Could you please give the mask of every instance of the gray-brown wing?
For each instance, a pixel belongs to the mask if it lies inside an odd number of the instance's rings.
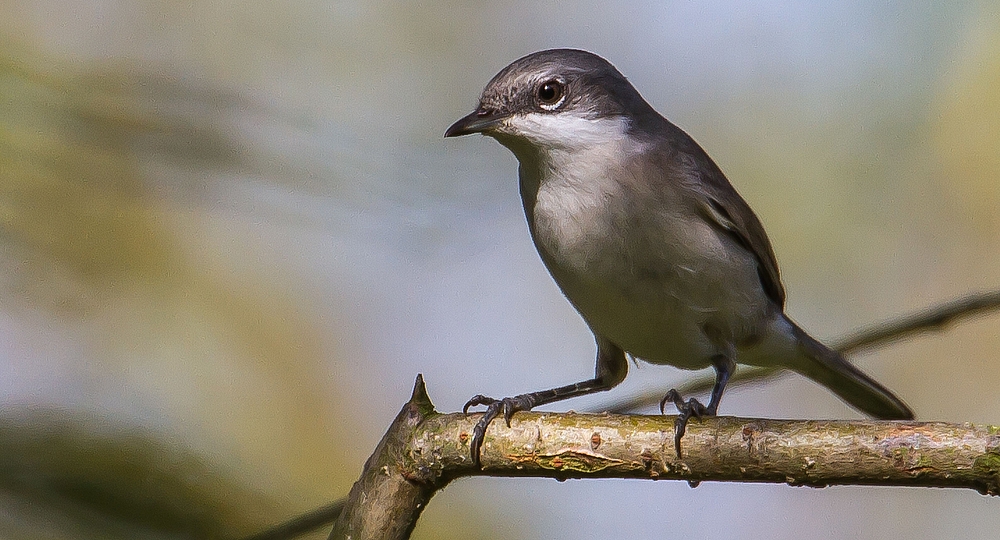
[[[666,121],[668,134],[664,141],[670,149],[666,152],[672,159],[687,163],[683,174],[700,176],[695,188],[702,192],[699,201],[703,202],[701,210],[705,217],[755,256],[758,263],[758,273],[763,287],[768,296],[783,310],[785,302],[785,291],[782,284],[774,252],[762,224],[749,206],[732,186],[721,170],[700,146],[682,130]]]
[[[773,249],[759,220],[749,207],[741,198],[734,203],[732,196],[739,197],[734,189],[729,197],[708,196],[702,213],[740,244],[754,255],[758,262],[758,274],[765,292],[779,307],[784,308],[785,292],[782,284]]]

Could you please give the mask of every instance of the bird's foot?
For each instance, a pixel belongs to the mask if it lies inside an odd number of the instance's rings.
[[[660,408],[661,414],[664,414],[664,409],[667,402],[672,402],[678,410],[679,414],[675,421],[675,449],[678,459],[682,457],[680,441],[685,433],[687,423],[692,416],[700,420],[702,417],[711,416],[715,416],[715,412],[701,403],[696,398],[691,398],[685,401],[676,389],[671,389],[660,402]]]
[[[463,413],[468,415],[468,409],[473,406],[485,405],[487,408],[484,414],[474,427],[473,434],[470,444],[470,451],[473,464],[476,468],[480,468],[480,451],[487,427],[502,411],[506,425],[510,427],[512,415],[516,412],[530,410],[536,403],[530,394],[524,394],[512,397],[506,397],[500,400],[479,394],[473,397],[463,406]]]

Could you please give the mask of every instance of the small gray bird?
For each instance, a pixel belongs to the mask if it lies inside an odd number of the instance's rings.
[[[715,368],[716,380],[707,407],[694,398],[684,401],[675,389],[667,393],[659,407],[670,401],[679,409],[675,432],[675,450],[681,456],[680,441],[690,417],[716,416],[724,389],[737,364],[788,368],[815,380],[858,409],[880,419],[913,419],[912,411],[892,393],[806,333],[784,314],[785,296],[773,250],[760,221],[709,156],[690,136],[657,113],[616,68],[599,56],[581,50],[555,49],[524,56],[498,73],[484,88],[477,109],[448,128],[444,137],[481,133],[494,138],[513,152],[519,162],[520,193],[532,240],[555,281],[592,330],[597,342],[596,377],[571,385],[499,399],[476,395],[463,407],[488,406],[472,435],[471,452],[477,467],[484,432],[501,410],[508,424],[513,414],[543,404],[614,388],[627,374],[626,354],[645,361],[688,369]]]

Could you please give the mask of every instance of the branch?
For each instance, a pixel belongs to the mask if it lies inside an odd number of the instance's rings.
[[[422,378],[418,376],[413,394],[365,466],[360,480],[355,485],[329,539],[407,539],[418,517],[434,493],[456,477],[476,475],[515,477],[671,479],[697,483],[703,481],[764,482],[806,486],[849,485],[964,487],[989,495],[1000,495],[1000,427],[930,422],[768,420],[720,417],[691,422],[683,440],[684,458],[677,458],[673,448],[674,416],[653,415],[518,413],[509,428],[499,421],[489,427],[482,449],[482,471],[471,466],[468,441],[478,415],[442,414],[434,411],[425,390]]]
[[[329,524],[337,520],[347,502],[347,498],[345,497],[313,510],[299,515],[288,521],[243,539],[246,540],[286,540],[300,536]]]
[[[1000,309],[1000,291],[989,291],[984,293],[976,293],[932,307],[923,311],[862,329],[833,345],[834,348],[843,354],[852,354],[862,350],[884,346],[904,339],[912,335],[933,330],[942,330],[961,319],[984,314]]]
[[[403,539],[408,538],[421,512],[435,491],[444,485],[446,481],[436,485],[432,476],[422,469],[402,466],[412,461],[413,439],[420,426],[429,419],[438,416],[427,394],[422,375],[418,375],[410,401],[404,405],[372,455],[365,464],[361,477],[353,486],[330,535],[330,539]]]
[[[942,330],[963,319],[1000,310],[1000,290],[973,294],[934,306],[913,314],[871,325],[833,343],[831,347],[844,355],[855,354],[861,351],[885,346],[915,335],[935,330]],[[783,369],[741,366],[730,379],[727,388],[731,390],[740,386],[777,379],[789,373]],[[638,410],[658,404],[666,392],[657,389],[607,403],[600,410],[625,413]],[[700,394],[710,391],[715,381],[714,375],[697,377],[679,386],[678,390],[681,395]]]
[[[871,325],[834,344],[834,348],[845,354],[855,353],[860,350],[884,346],[922,332],[940,330],[963,319],[1000,310],[1000,291],[989,291],[971,295],[928,308],[920,312],[889,321]],[[243,540],[286,540],[335,521],[348,499],[342,498],[326,506],[296,517],[289,521]],[[779,370],[743,366],[730,380],[730,388],[777,378],[787,373]],[[600,409],[616,412],[627,412],[658,403],[664,392],[658,390],[611,403]],[[708,392],[714,383],[714,377],[701,377],[679,387],[682,395]]]

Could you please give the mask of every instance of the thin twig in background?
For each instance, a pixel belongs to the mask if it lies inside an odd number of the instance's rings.
[[[899,341],[914,334],[943,329],[961,319],[985,314],[1000,309],[1000,291],[989,291],[987,292],[970,294],[962,298],[947,302],[923,311],[862,329],[834,344],[834,348],[843,354],[852,354],[862,350],[880,347]]]
[[[339,517],[348,499],[344,497],[332,503],[297,516],[290,520],[266,530],[245,538],[244,540],[288,540],[318,529],[335,521]]]
[[[831,344],[832,348],[846,355],[855,354],[861,351],[886,346],[917,334],[943,329],[964,319],[983,315],[1000,310],[1000,290],[976,293],[895,319],[871,325]],[[623,399],[610,401],[591,410],[624,413],[650,408],[657,405],[665,394],[665,390],[655,389]],[[741,366],[729,380],[729,389],[750,384],[773,380],[788,375],[788,371],[771,368]],[[706,393],[711,390],[714,383],[714,376],[698,376],[679,386],[678,390],[681,395]]]

